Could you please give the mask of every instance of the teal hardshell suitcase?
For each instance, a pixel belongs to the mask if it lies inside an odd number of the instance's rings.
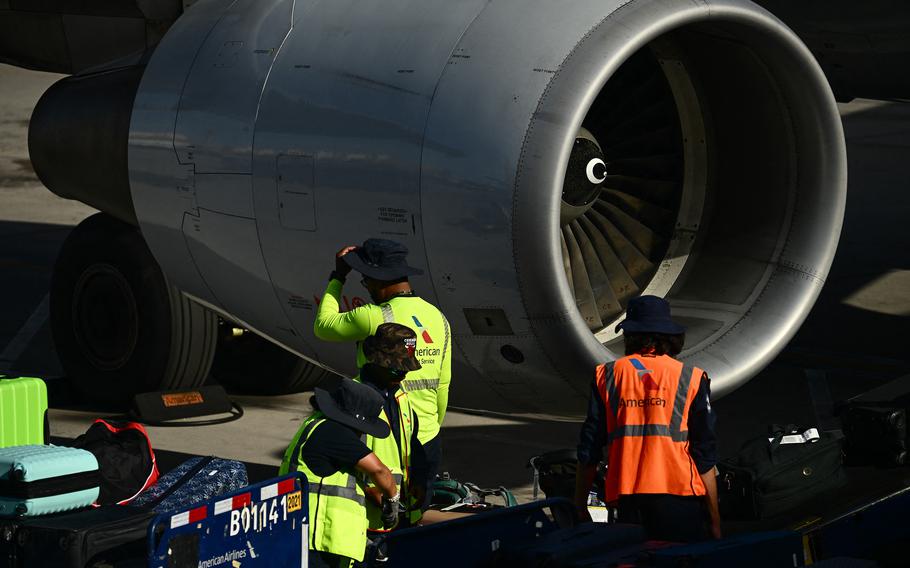
[[[48,404],[46,383],[41,379],[29,377],[8,377],[0,374],[0,448],[23,445],[43,444],[48,441],[47,414]]]
[[[97,459],[91,452],[76,448],[36,445],[0,448],[0,517],[16,517],[35,516],[72,510],[90,506],[98,499],[100,488],[100,478]]]

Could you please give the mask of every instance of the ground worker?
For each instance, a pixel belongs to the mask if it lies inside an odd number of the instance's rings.
[[[421,366],[415,355],[417,336],[413,330],[405,326],[393,323],[380,324],[375,334],[366,338],[361,346],[366,360],[360,374],[354,380],[367,385],[381,395],[384,404],[379,416],[389,426],[393,435],[385,438],[367,435],[365,443],[389,468],[399,488],[401,507],[404,511],[402,527],[414,525],[421,519],[421,507],[426,489],[426,457],[418,436],[419,426],[419,417],[410,402],[408,393],[399,387],[406,374],[420,370]],[[375,534],[392,530],[382,519],[382,510],[374,505],[375,500],[367,504],[368,530]],[[367,494],[377,494],[379,490],[368,485]]]
[[[361,341],[375,332],[381,323],[395,322],[414,329],[417,334],[416,354],[422,369],[409,372],[400,387],[408,393],[412,406],[420,418],[419,438],[426,452],[428,485],[423,509],[427,507],[432,494],[431,485],[438,471],[442,456],[439,434],[447,407],[451,375],[451,336],[449,324],[439,309],[418,296],[410,286],[408,276],[423,273],[420,269],[409,266],[406,261],[408,250],[403,244],[383,239],[367,239],[361,247],[349,246],[343,248],[336,254],[335,269],[331,274],[328,286],[318,308],[314,325],[314,334],[321,339],[331,341]],[[368,292],[373,302],[340,314],[340,298],[345,280],[352,268],[363,275],[361,282]],[[357,357],[358,369],[365,363],[363,351],[359,345]]]
[[[348,379],[343,379],[329,389],[316,387],[312,403],[316,411],[304,421],[286,450],[279,472],[282,476],[290,471],[303,471],[309,483],[309,566],[317,568],[345,568],[363,560],[367,542],[367,514],[363,478],[368,478],[376,489],[373,496],[379,504],[380,521],[390,528],[398,522],[399,491],[390,470],[360,438],[367,435],[378,440],[390,437],[389,425],[379,418],[384,401],[375,389]]]
[[[669,304],[664,299],[653,296],[642,296],[629,301],[626,319],[617,326],[616,331],[623,330],[626,356],[596,368],[587,416],[580,433],[575,503],[582,520],[589,520],[587,501],[603,446],[608,445],[607,470],[604,489],[606,502],[617,507],[619,522],[642,524],[649,539],[688,542],[720,537],[720,522],[717,502],[715,417],[710,404],[710,384],[707,376],[701,369],[687,365],[673,358],[683,349],[685,328],[671,321]]]

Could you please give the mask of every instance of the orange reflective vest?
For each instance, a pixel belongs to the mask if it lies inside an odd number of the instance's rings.
[[[605,408],[609,460],[605,485],[606,502],[615,502],[621,495],[644,494],[671,494],[685,496],[705,495],[705,487],[688,450],[688,413],[704,374],[700,368],[686,366],[669,356],[650,356],[637,354],[598,366],[596,370],[597,387]]]

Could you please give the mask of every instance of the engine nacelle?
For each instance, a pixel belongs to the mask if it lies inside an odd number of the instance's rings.
[[[747,0],[689,1],[426,0],[298,2],[291,0],[201,0],[178,20],[151,58],[139,88],[130,125],[129,174],[132,199],[143,234],[166,274],[185,293],[309,359],[343,372],[353,371],[353,347],[322,342],[312,336],[313,317],[337,248],[375,236],[396,239],[411,248],[410,262],[427,270],[411,282],[419,293],[442,308],[452,325],[456,347],[454,401],[475,406],[553,413],[581,413],[595,364],[622,355],[621,340],[613,330],[629,297],[646,292],[669,297],[676,317],[689,328],[683,357],[709,371],[717,394],[728,393],[754,375],[782,349],[811,309],[828,272],[840,232],[846,192],[846,158],[840,119],[827,82],[809,51],[779,20]],[[571,157],[576,144],[602,154],[605,171],[575,172]],[[587,174],[597,191],[576,191],[566,179]],[[351,282],[344,301],[354,306],[367,295]]]

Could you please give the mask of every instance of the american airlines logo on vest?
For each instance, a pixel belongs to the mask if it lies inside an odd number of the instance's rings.
[[[425,328],[424,329],[417,317],[412,315],[412,319],[420,332],[423,339],[425,343],[430,344],[434,343],[431,337]]]
[[[632,407],[646,407],[650,406],[665,407],[667,403],[666,399],[656,397],[652,398],[634,399],[627,399],[620,397],[619,406],[623,408]]]
[[[652,370],[645,368],[641,362],[634,358],[630,360],[644,386],[646,391],[654,391],[665,390],[660,387],[651,375]]]

